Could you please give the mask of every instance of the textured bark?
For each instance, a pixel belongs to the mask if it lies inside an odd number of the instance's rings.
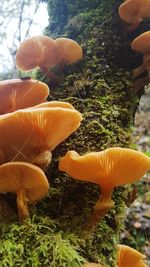
[[[98,151],[111,146],[129,147],[131,144],[131,127],[133,123],[134,114],[138,104],[138,98],[135,94],[131,76],[131,70],[140,63],[141,57],[135,57],[135,53],[131,50],[130,45],[131,40],[143,30],[143,25],[135,32],[131,34],[126,33],[117,12],[119,6],[122,1],[112,0],[48,0],[48,6],[49,14],[51,19],[49,27],[47,29],[47,34],[56,38],[62,36],[71,38],[77,41],[82,45],[84,53],[84,58],[82,63],[75,66],[67,66],[63,74],[64,82],[50,91],[54,99],[66,99],[72,103],[77,109],[83,113],[84,120],[79,130],[66,143],[56,150],[55,157],[56,159],[70,149],[74,149],[82,154],[88,151]],[[131,188],[117,188],[114,193],[115,206],[99,224],[94,236],[87,242],[84,248],[84,256],[90,261],[103,262],[109,266],[115,266],[115,249],[116,245],[119,241],[119,233],[123,226],[126,208],[125,207],[125,201]],[[58,185],[55,179],[57,175],[52,171],[51,175],[54,182],[58,186],[62,187],[63,193],[58,215],[60,222],[65,217],[65,226],[73,231],[86,222],[92,207],[98,197],[97,186],[72,181],[67,177],[59,174],[59,178]],[[139,96],[142,92],[142,87]]]

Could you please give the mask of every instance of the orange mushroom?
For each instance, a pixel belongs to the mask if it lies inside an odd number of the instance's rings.
[[[45,101],[47,97],[49,94],[49,89],[47,85],[46,84],[39,81],[28,78],[27,80],[15,79],[0,81],[0,114],[4,114],[7,113],[12,112],[18,109],[21,109],[33,106]]]
[[[150,69],[150,31],[146,31],[148,32],[145,32],[133,40],[132,44],[131,45],[132,49],[143,54],[144,56],[143,60],[143,64],[138,67],[137,68],[133,70],[133,78],[135,78],[139,76],[142,73],[147,70],[149,73]]]
[[[56,45],[58,53],[59,53],[59,64],[63,63],[67,63],[69,64],[74,63],[82,59],[83,55],[82,49],[80,45],[78,43],[71,39],[67,38],[59,38],[55,40]]]
[[[65,172],[75,179],[91,182],[99,185],[101,189],[101,194],[94,208],[95,210],[94,214],[93,214],[89,223],[90,227],[94,229],[99,221],[107,212],[113,205],[113,202],[111,198],[114,187],[120,186],[137,181],[150,169],[150,158],[146,156],[142,153],[129,149],[116,147],[110,148],[100,152],[94,152],[90,153],[80,156],[77,152],[73,151],[67,152],[65,156],[60,160],[59,165],[59,170]]]
[[[58,79],[58,77],[53,73],[49,71],[49,68],[55,66],[58,62],[58,57],[59,57],[56,46],[55,41],[47,36],[34,36],[22,42],[16,54],[16,64],[17,68],[21,70],[28,71],[32,70],[35,68],[39,67],[42,71],[45,74],[50,78],[54,79]]]
[[[102,267],[102,265],[95,263],[86,263],[81,267]]]
[[[150,16],[150,0],[128,0],[126,1],[120,5],[119,10],[118,10],[120,18],[129,25],[131,25],[128,27],[128,31],[134,31],[138,26],[141,21],[145,18],[149,18]]]
[[[65,108],[74,109],[74,108],[70,103],[61,101],[47,101],[49,102],[45,102],[32,107],[33,108],[35,109],[36,108],[48,107],[46,108],[56,107]]]
[[[122,245],[118,245],[118,254],[117,261],[118,267],[127,267],[131,266],[136,267],[148,267],[144,262],[143,260],[145,259],[145,255],[144,255],[132,248],[128,246]]]
[[[18,213],[20,220],[23,220],[29,217],[28,204],[34,203],[42,199],[47,193],[49,188],[49,184],[47,179],[44,173],[40,168],[29,163],[21,162],[10,162],[0,166],[0,192],[11,192],[16,194],[17,196],[17,201]]]
[[[32,109],[19,110],[12,113],[7,114],[0,117],[0,143],[1,159],[3,159],[3,163],[10,161],[26,161],[31,163],[36,164],[42,168],[46,167],[50,163],[51,159],[51,151],[53,151],[57,145],[62,142],[79,127],[82,117],[80,113],[74,109],[56,107],[54,108],[46,108],[42,108]]]

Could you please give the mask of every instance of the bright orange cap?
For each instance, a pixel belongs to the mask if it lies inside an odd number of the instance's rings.
[[[49,188],[49,184],[47,179],[43,171],[39,168],[38,167],[28,163],[22,162],[10,162],[0,166],[0,192],[12,192],[16,194],[17,196],[17,201],[18,211],[19,217],[21,220],[26,218],[29,216],[28,205],[28,204],[36,202],[43,198],[47,193]]]
[[[41,154],[45,152],[47,157],[46,151],[53,151],[57,145],[62,142],[79,127],[82,119],[82,117],[80,113],[74,109],[55,107],[57,108],[46,108],[42,108],[32,109],[19,110],[15,112],[4,115],[0,117],[0,149],[3,153],[5,162],[15,160],[32,162],[32,163],[36,164],[35,159],[37,160],[37,155],[39,158]]]
[[[67,108],[71,109],[75,109],[71,104],[67,102],[57,101],[47,101],[49,102],[45,102],[32,107],[32,108],[36,109],[34,108],[40,108],[45,107],[49,108],[54,107]]]
[[[82,59],[83,55],[82,49],[80,45],[76,42],[73,40],[66,38],[59,38],[55,40],[55,41],[59,55],[59,63],[67,63],[69,64],[74,63]]]
[[[7,113],[12,112],[18,109],[22,109],[36,105],[46,100],[46,99],[49,94],[49,89],[47,85],[46,84],[39,81],[28,78],[27,80],[15,79],[0,81],[0,114],[4,114]]]
[[[56,47],[55,41],[47,36],[34,36],[22,42],[17,52],[16,57],[16,65],[18,69],[29,71],[37,67],[43,68],[44,67],[51,67],[57,64],[58,60],[58,55]]]
[[[129,149],[115,147],[113,148],[109,148],[103,151],[99,152],[94,152],[90,153],[80,156],[77,152],[73,151],[67,152],[65,156],[60,160],[59,165],[59,170],[67,173],[72,177],[80,180],[92,182],[97,184],[101,186],[101,194],[99,199],[95,207],[97,210],[102,209],[106,210],[112,206],[113,202],[111,199],[112,191],[114,187],[124,185],[135,181],[140,179],[150,168],[150,158],[146,156],[142,153]]]
[[[86,263],[81,267],[102,267],[102,265],[95,263]]]
[[[143,260],[145,259],[145,255],[144,255],[132,248],[124,245],[118,245],[118,260],[117,258],[118,267],[127,267],[131,266],[136,267],[148,267],[144,262]]]
[[[140,179],[150,168],[150,158],[144,155],[143,153],[130,149],[116,147],[112,147],[100,152],[93,152],[80,156],[77,152],[73,151],[67,152],[65,156],[60,160],[59,165],[59,169],[66,172],[74,178],[91,182],[96,183],[102,186],[107,186],[112,187],[119,186],[133,182]]]
[[[132,49],[145,55],[146,54],[150,54],[150,31],[147,31],[145,32],[137,37],[137,38],[134,39],[131,45]]]
[[[126,1],[120,5],[119,10],[118,10],[120,18],[127,23],[132,25],[128,28],[131,31],[135,30],[138,26],[140,22],[141,22],[143,18],[149,18],[150,16],[150,0],[128,0]]]

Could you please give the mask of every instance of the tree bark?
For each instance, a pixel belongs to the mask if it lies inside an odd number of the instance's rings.
[[[62,75],[64,79],[63,83],[52,89],[51,93],[54,99],[64,99],[72,103],[78,110],[82,112],[84,119],[80,128],[75,134],[56,150],[54,158],[56,159],[63,155],[68,150],[73,149],[81,154],[91,151],[98,151],[113,146],[129,147],[131,144],[131,127],[133,124],[134,115],[138,105],[139,96],[143,93],[143,85],[139,88],[137,93],[132,80],[132,70],[141,63],[141,57],[136,55],[131,49],[130,44],[133,39],[142,32],[145,26],[142,24],[135,33],[126,33],[125,28],[118,15],[118,8],[122,1],[118,0],[48,0],[48,7],[50,18],[50,24],[47,28],[47,34],[55,38],[62,37],[72,38],[82,45],[84,53],[84,58],[82,62],[75,65],[68,65]],[[119,241],[119,235],[124,223],[126,209],[125,202],[130,191],[130,186],[118,188],[114,191],[113,198],[115,202],[115,207],[111,209],[107,215],[100,222],[95,233],[91,239],[87,241],[84,250],[84,255],[87,260],[108,264],[108,266],[116,266],[116,256],[115,251],[116,245]],[[62,188],[63,193],[57,214],[60,222],[65,220],[66,229],[74,232],[85,222],[86,222],[92,207],[98,197],[97,187],[93,185],[74,181],[64,175],[59,174],[58,184],[56,181],[55,167],[54,163],[51,177],[54,184]],[[61,226],[63,228],[63,222]]]

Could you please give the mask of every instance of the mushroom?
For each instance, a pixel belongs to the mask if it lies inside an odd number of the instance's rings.
[[[53,73],[49,71],[49,68],[55,66],[58,62],[58,57],[59,57],[56,46],[55,41],[47,36],[34,36],[22,42],[16,54],[16,64],[17,68],[21,70],[28,71],[32,70],[35,68],[40,67],[40,68],[44,74],[45,74],[50,78],[54,79],[58,79],[58,77]]]
[[[131,25],[126,29],[131,32],[135,30],[138,26],[141,21],[145,18],[149,18],[150,16],[150,0],[128,0],[126,1],[120,5],[119,10],[118,10],[120,18],[129,25]]]
[[[57,145],[62,142],[79,127],[82,119],[81,114],[77,110],[73,109],[56,107],[47,108],[43,108],[31,109],[19,110],[12,113],[7,114],[0,117],[0,150],[3,154],[3,162],[16,161],[26,161],[31,163],[36,164],[42,168],[44,168],[50,163],[51,159],[51,151],[53,151]]]
[[[23,220],[29,217],[28,204],[34,203],[42,199],[47,193],[49,188],[49,184],[47,179],[44,173],[40,168],[29,163],[21,162],[10,162],[4,164],[0,166],[0,192],[11,192],[16,194],[17,196],[17,203],[19,219]]]
[[[70,103],[61,101],[47,101],[49,102],[45,102],[32,107],[33,109],[37,108],[48,107],[48,108],[55,107],[65,108],[74,109],[74,108]]]
[[[127,184],[132,183],[140,179],[150,168],[150,158],[142,153],[131,149],[121,148],[117,147],[113,147],[100,152],[93,152],[80,156],[77,152],[73,151],[68,151],[64,157],[60,159],[59,166],[59,170],[65,172],[74,178],[79,180],[91,182],[99,185],[101,189],[101,194],[94,208],[94,212],[90,220],[86,229],[87,231],[95,228],[100,219],[104,216],[111,207],[113,207],[113,202],[111,198],[114,187],[121,186]]]
[[[139,76],[142,73],[147,70],[149,73],[150,69],[150,31],[146,31],[148,32],[145,32],[133,40],[132,44],[131,45],[132,49],[143,54],[144,56],[143,60],[143,64],[138,67],[137,68],[133,70],[133,78],[135,78]]]
[[[118,254],[117,261],[118,267],[127,267],[131,266],[138,267],[148,267],[144,262],[143,260],[145,259],[145,255],[144,255],[132,248],[128,246],[122,245],[118,245]]]
[[[82,59],[83,55],[82,49],[80,45],[78,43],[71,39],[65,38],[59,38],[55,40],[56,45],[58,53],[59,53],[59,64],[68,63],[66,64],[71,64],[76,62]]]
[[[0,114],[3,114],[15,111],[15,110],[30,107],[38,104],[46,100],[46,99],[49,94],[49,89],[47,85],[46,84],[39,81],[28,78],[27,80],[15,79],[0,81]]]
[[[102,265],[95,263],[86,263],[81,267],[102,267]]]

